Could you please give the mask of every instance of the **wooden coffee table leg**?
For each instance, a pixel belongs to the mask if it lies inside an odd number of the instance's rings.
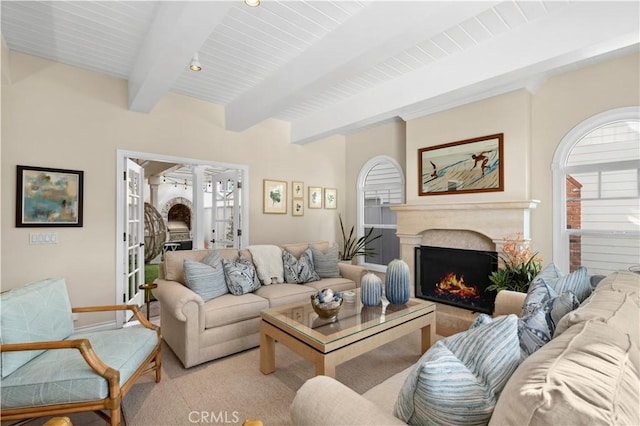
[[[336,372],[335,374],[336,367],[335,363],[328,359],[328,357],[323,357],[317,360],[315,364],[316,368],[316,375],[324,375],[330,377],[335,378]]]
[[[428,325],[421,329],[421,353],[425,353],[435,341],[435,321],[433,321]]]
[[[266,334],[264,328],[261,323],[260,338],[260,371],[264,374],[269,374],[275,372],[275,340],[270,336]]]

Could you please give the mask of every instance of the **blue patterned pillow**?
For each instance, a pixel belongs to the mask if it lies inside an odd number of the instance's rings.
[[[325,254],[321,250],[311,246],[312,255],[315,271],[320,278],[336,278],[341,276],[338,267],[339,254],[338,245],[332,245]]]
[[[485,424],[489,421],[499,395],[507,381],[520,363],[521,358],[517,334],[517,316],[508,315],[461,333],[439,340],[423,355],[405,381],[399,394],[394,410],[395,416],[411,425],[439,424],[470,425]]]
[[[241,295],[255,291],[261,286],[261,284],[254,266],[252,262],[241,255],[240,258],[235,262],[223,258],[222,261],[227,286],[230,292],[235,295]]]
[[[530,355],[537,350],[550,341],[554,335],[556,327],[561,318],[578,307],[579,303],[575,295],[571,292],[567,291],[558,296],[548,300],[541,306],[536,308],[518,321],[518,335],[522,352],[524,357]]]
[[[320,279],[314,268],[311,249],[307,248],[298,259],[291,253],[287,250],[283,248],[283,265],[285,282],[288,283],[302,284],[308,282],[319,281]]]
[[[224,272],[222,266],[219,262],[217,267],[211,266],[210,264],[198,262],[190,259],[184,259],[183,266],[186,286],[202,297],[205,302],[228,293],[228,289],[225,280]],[[209,255],[206,259],[210,262],[212,262]]]

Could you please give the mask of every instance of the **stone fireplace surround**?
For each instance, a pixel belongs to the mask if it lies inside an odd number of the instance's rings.
[[[432,204],[417,204],[392,206],[397,216],[397,232],[400,242],[400,257],[408,264],[410,269],[412,298],[415,296],[415,247],[423,245],[468,249],[497,251],[500,255],[506,238],[515,236],[519,232],[527,242],[530,238],[530,213],[539,204],[539,200],[523,200],[519,201],[502,201]],[[437,303],[437,333],[442,336],[447,336],[466,329],[479,314],[467,310],[439,303]]]

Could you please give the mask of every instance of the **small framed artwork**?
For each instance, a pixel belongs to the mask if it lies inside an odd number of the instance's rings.
[[[419,185],[418,186],[419,196],[464,193],[504,191],[503,164],[503,133],[501,133],[424,148],[418,150]]]
[[[292,216],[303,216],[304,214],[304,202],[303,198],[293,198],[292,203]]]
[[[292,197],[295,198],[303,198],[304,196],[304,183],[302,182],[296,181],[292,181]]]
[[[83,171],[25,166],[17,165],[16,217],[16,227],[83,227]]]
[[[324,191],[324,205],[325,209],[337,209],[337,189],[333,188],[325,188]]]
[[[287,182],[274,180],[264,179],[263,182],[263,213],[270,214],[287,214]]]
[[[309,187],[309,209],[318,209],[322,208],[323,202],[323,192],[321,187]]]

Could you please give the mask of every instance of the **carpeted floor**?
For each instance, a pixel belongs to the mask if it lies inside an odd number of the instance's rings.
[[[314,376],[314,368],[312,364],[282,345],[276,344],[276,372],[264,376],[259,370],[259,349],[256,348],[185,370],[167,344],[162,345],[162,379],[159,385],[155,383],[151,374],[144,375],[132,388],[123,400],[124,414],[128,425],[147,425],[240,424],[247,419],[261,419],[266,426],[290,424],[289,408],[297,389],[308,379]],[[337,366],[336,378],[360,394],[416,362],[419,357],[419,333],[413,333],[345,363]],[[74,425],[103,426],[104,422],[92,413],[70,415]],[[46,419],[32,423],[42,425]]]

